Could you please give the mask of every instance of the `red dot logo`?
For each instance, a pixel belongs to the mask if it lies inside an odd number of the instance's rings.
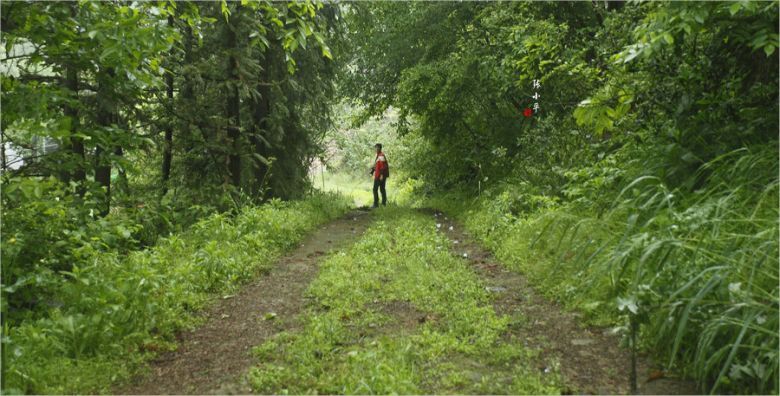
[[[532,109],[530,108],[525,108],[523,112],[523,115],[526,117],[531,117],[533,113]]]

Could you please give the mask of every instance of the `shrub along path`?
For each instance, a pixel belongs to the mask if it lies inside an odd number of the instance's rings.
[[[314,232],[295,250],[280,260],[270,272],[243,287],[240,292],[232,296],[226,296],[204,311],[205,324],[194,331],[180,334],[178,350],[163,354],[151,364],[151,372],[115,392],[126,394],[173,394],[246,393],[250,392],[242,376],[254,361],[250,353],[250,348],[261,343],[274,333],[299,327],[298,314],[304,306],[304,291],[318,271],[318,263],[328,250],[342,248],[366,230],[371,218],[366,212],[353,211],[341,219],[334,221]]]

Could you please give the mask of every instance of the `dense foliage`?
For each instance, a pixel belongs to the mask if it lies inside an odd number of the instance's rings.
[[[222,1],[216,2],[7,2],[0,10],[0,83],[3,106],[0,170],[2,214],[2,391],[45,393],[97,392],[127,377],[147,353],[169,348],[173,332],[192,323],[188,315],[212,294],[230,289],[265,268],[306,231],[346,210],[346,201],[333,195],[311,195],[310,165],[317,158],[351,185],[366,184],[353,198],[365,204],[370,198],[367,174],[374,142],[384,142],[391,166],[390,199],[408,198],[451,211],[508,266],[526,274],[544,293],[588,314],[588,321],[621,328],[632,347],[648,351],[671,371],[697,380],[703,392],[779,393],[778,158],[778,2],[329,2]],[[429,223],[390,209],[384,218],[397,246],[369,235],[345,256],[332,257],[310,292],[335,308],[328,312],[312,311],[305,335],[272,341],[257,351],[273,362],[255,369],[251,380],[257,390],[282,391],[284,381],[301,381],[297,391],[358,392],[400,391],[546,392],[550,385],[521,370],[509,388],[459,388],[463,378],[421,387],[411,367],[443,348],[467,355],[494,354],[497,360],[519,358],[520,349],[479,350],[449,336],[463,330],[494,339],[504,322],[481,306],[483,294],[453,258],[432,249],[443,240],[425,231]],[[428,333],[372,345],[375,356],[323,355],[326,361],[296,361],[296,356],[318,352],[316,343],[335,344],[353,336],[332,323],[368,296],[429,304],[442,315],[453,313],[451,334]],[[398,383],[378,374],[375,383],[349,388],[368,360],[398,366]],[[385,268],[370,259],[376,249],[393,256],[396,282],[382,296],[372,289]],[[438,296],[457,284],[470,291],[462,306],[451,307]],[[333,382],[316,382],[307,375],[325,362],[337,366]],[[437,277],[438,290],[406,289],[398,285],[423,277]],[[370,309],[354,320],[376,319]],[[346,276],[366,284],[353,289]],[[430,262],[433,272],[417,273]]]
[[[329,100],[334,94],[332,79],[338,64],[333,60],[342,27],[338,6],[316,2],[104,2],[10,2],[2,6],[2,156],[2,254],[3,390],[64,393],[94,391],[108,384],[107,377],[126,354],[153,336],[167,337],[201,292],[219,290],[245,278],[314,224],[333,215],[328,208],[343,205],[338,199],[318,207],[299,204],[278,213],[279,204],[255,210],[252,206],[272,199],[302,199],[309,191],[307,173],[310,162],[320,152],[320,141],[330,122]],[[251,209],[254,221],[270,222],[278,231],[248,223],[222,244],[215,228],[238,221]],[[255,227],[257,240],[233,239]],[[263,255],[263,260],[248,260],[249,255]],[[94,379],[89,379],[90,365],[95,365]],[[186,263],[169,261],[197,257]]]
[[[107,2],[33,3],[13,2],[2,8],[3,52],[2,92],[3,108],[2,182],[4,319],[15,323],[47,300],[49,273],[58,274],[82,263],[82,249],[123,252],[153,244],[158,236],[182,230],[206,214],[233,209],[273,197],[298,198],[308,191],[306,172],[329,121],[328,97],[332,95],[333,56],[325,41],[338,36],[341,27],[336,7],[309,2],[284,4],[265,2],[225,3],[151,2],[131,5]]]
[[[338,8],[310,2],[281,5],[267,2],[221,3],[144,3],[134,6],[95,2],[61,4],[12,3],[2,11],[6,69],[3,75],[4,141],[21,154],[21,167],[4,162],[2,168],[15,175],[55,175],[65,183],[74,182],[81,196],[89,188],[88,175],[102,188],[105,212],[109,211],[111,187],[126,187],[111,179],[144,178],[135,189],[154,188],[159,195],[197,185],[202,203],[226,186],[249,193],[253,198],[271,195],[284,198],[300,196],[305,189],[300,183],[319,136],[328,125],[329,108],[326,100],[332,93],[333,56],[325,41],[340,34]],[[42,151],[37,143],[45,141],[61,149]]]
[[[282,252],[296,245],[305,232],[344,213],[349,202],[333,195],[316,195],[306,200],[289,203],[274,200],[260,207],[249,207],[234,216],[215,214],[198,221],[186,232],[164,238],[153,248],[124,254],[103,251],[97,246],[83,246],[75,252],[77,262],[67,271],[37,273],[37,282],[46,284],[45,307],[37,309],[38,316],[4,328],[4,392],[45,393],[78,393],[107,392],[111,384],[125,380],[134,372],[143,353],[152,353],[172,348],[175,331],[194,323],[191,314],[216,293],[229,294],[244,281],[269,269]],[[69,280],[63,283],[61,276]]]
[[[706,392],[778,392],[778,60],[778,2],[690,3],[553,2],[549,3],[364,3],[352,9],[350,40],[354,56],[344,88],[369,114],[380,114],[390,105],[398,109],[409,149],[396,164],[421,187],[416,191],[438,197],[431,202],[456,210],[469,225],[502,259],[529,274],[552,296],[593,314],[593,321],[622,324],[639,331],[639,343],[670,367],[694,377]],[[528,118],[522,112],[535,103],[541,107]]]
[[[376,155],[374,145],[378,143],[382,144],[389,164],[394,157],[396,152],[403,150],[403,145],[398,140],[398,135],[393,127],[398,121],[397,114],[391,109],[380,117],[363,120],[359,109],[342,103],[337,107],[334,127],[326,135],[325,139],[328,149],[324,158],[330,171],[356,178],[364,179]]]

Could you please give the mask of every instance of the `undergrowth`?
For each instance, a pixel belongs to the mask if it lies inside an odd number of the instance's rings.
[[[350,203],[342,197],[330,194],[318,194],[304,200],[291,202],[272,201],[262,206],[245,208],[236,215],[216,214],[197,222],[188,231],[162,239],[153,248],[123,254],[90,250],[87,246],[79,252],[82,259],[64,274],[68,279],[52,286],[53,291],[48,301],[49,308],[38,318],[23,321],[16,326],[3,328],[3,393],[79,393],[108,392],[113,384],[123,382],[137,370],[141,362],[152,354],[173,348],[174,331],[196,324],[191,313],[204,306],[215,293],[228,293],[246,280],[268,269],[279,255],[296,244],[308,230],[345,212]]]
[[[366,232],[364,237],[348,250],[331,256],[322,265],[320,274],[307,291],[314,302],[304,316],[303,330],[283,333],[254,349],[260,363],[248,375],[256,392],[283,394],[323,393],[328,394],[362,394],[477,393],[546,394],[559,392],[556,374],[541,374],[528,364],[535,352],[523,347],[522,340],[501,338],[512,319],[496,315],[484,286],[465,260],[452,254],[448,238],[438,232],[433,220],[408,210],[390,207],[377,212],[378,219]]]
[[[452,212],[506,265],[527,275],[543,293],[587,314],[591,323],[620,326],[625,331],[632,320],[640,326],[640,344],[670,369],[696,379],[705,392],[778,393],[778,189],[776,147],[741,148],[704,164],[695,175],[707,183],[693,191],[669,187],[663,179],[610,166],[631,159],[607,157],[599,163],[570,175],[564,201],[535,192],[531,186],[522,183],[502,186],[474,199],[461,194],[437,197],[425,203]]]

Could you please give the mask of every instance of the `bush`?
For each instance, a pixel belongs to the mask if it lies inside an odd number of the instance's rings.
[[[100,218],[96,199],[92,199],[97,192],[89,190],[82,199],[68,192],[68,187],[52,178],[12,178],[3,180],[2,198],[3,212],[3,233],[2,256],[3,290],[4,295],[2,308],[5,320],[13,324],[27,317],[33,317],[42,311],[40,307],[63,304],[55,297],[55,290],[62,279],[61,271],[70,271],[74,265],[81,263],[102,252],[131,250],[139,245],[133,235],[143,227],[123,216],[115,215]]]
[[[273,201],[266,205],[245,208],[234,217],[223,214],[215,214],[198,222],[188,231],[162,239],[156,247],[127,254],[87,249],[69,271],[61,271],[65,278],[51,279],[49,287],[51,298],[59,304],[15,325],[4,327],[4,353],[8,361],[4,368],[7,383],[4,392],[57,393],[107,392],[111,384],[128,377],[137,366],[144,351],[168,348],[175,331],[193,323],[191,313],[201,307],[214,292],[228,292],[259,272],[266,270],[283,251],[296,245],[304,233],[321,223],[339,216],[347,210],[348,202],[339,196],[319,194],[297,202]]]
[[[712,392],[777,393],[778,389],[778,227],[778,187],[776,153],[771,145],[736,150],[703,164],[695,176],[706,180],[699,189],[671,188],[662,179],[649,175],[618,181],[599,181],[577,174],[567,186],[569,200],[561,204],[536,205],[547,200],[533,197],[533,190],[522,185],[491,193],[472,204],[460,196],[430,202],[457,214],[474,233],[509,266],[527,274],[544,293],[588,314],[592,323],[626,326],[630,318],[641,324],[641,343],[669,366],[696,378],[704,390]],[[609,174],[612,161],[607,159],[602,170],[594,168],[591,172]],[[620,174],[642,174],[631,167]],[[603,208],[606,199],[612,199],[611,207]]]

